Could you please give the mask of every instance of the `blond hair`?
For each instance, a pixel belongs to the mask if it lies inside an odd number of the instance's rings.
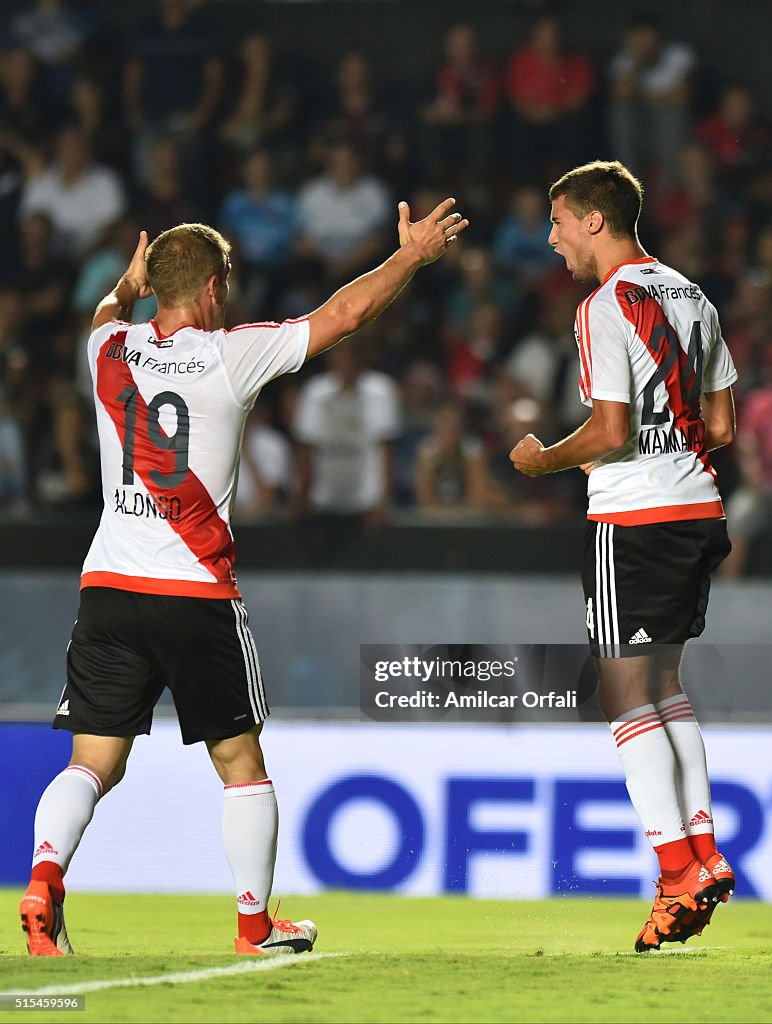
[[[596,160],[573,169],[561,177],[549,190],[549,197],[551,201],[565,195],[567,204],[573,213],[580,218],[595,210],[602,213],[613,237],[637,237],[637,224],[642,205],[643,185],[620,161],[604,161]]]
[[[231,245],[218,231],[207,225],[198,223],[184,223],[163,232],[148,247],[146,255],[146,268],[148,281],[161,307],[172,308],[179,307],[195,300],[213,275],[223,282],[227,275]]]

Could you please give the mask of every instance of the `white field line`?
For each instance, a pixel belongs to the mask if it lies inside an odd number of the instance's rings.
[[[319,954],[288,955],[266,958],[259,958],[223,967],[215,967],[196,970],[141,977],[132,977],[87,981],[66,985],[51,985],[34,989],[0,992],[0,996],[15,996],[74,995],[125,987],[142,987],[166,984],[182,984],[198,982],[213,978],[269,971],[318,960],[346,956],[346,953],[317,953]]]
[[[645,957],[655,955],[680,955],[695,954],[707,951],[732,949],[728,946],[700,946],[680,949],[675,948],[654,950],[642,953],[635,951],[621,951],[610,955],[623,956]]]

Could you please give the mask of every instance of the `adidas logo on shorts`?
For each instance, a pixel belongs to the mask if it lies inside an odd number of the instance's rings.
[[[635,644],[648,643],[652,642],[650,637],[641,626],[629,641],[629,644]]]
[[[64,700],[57,710],[56,715],[60,715],[67,716],[70,714],[69,705],[69,700]]]

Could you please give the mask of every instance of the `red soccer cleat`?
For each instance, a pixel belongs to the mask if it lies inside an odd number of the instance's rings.
[[[26,934],[28,953],[33,956],[55,956],[72,955],[73,951],[68,938],[65,924],[62,904],[53,902],[48,884],[40,881],[31,881],[25,895],[20,904],[21,925]]]

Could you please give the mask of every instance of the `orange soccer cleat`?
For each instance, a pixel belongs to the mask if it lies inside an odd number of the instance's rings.
[[[694,925],[698,918],[716,904],[720,896],[719,886],[707,867],[695,859],[675,883],[664,883],[661,877],[657,885],[657,891],[651,913],[635,942],[635,952],[644,952],[659,949],[663,941],[684,941],[695,933]]]
[[[68,938],[64,920],[63,905],[52,900],[48,884],[41,881],[31,881],[20,905],[22,928],[26,934],[28,953],[33,956],[55,956],[72,955],[73,950]]]

